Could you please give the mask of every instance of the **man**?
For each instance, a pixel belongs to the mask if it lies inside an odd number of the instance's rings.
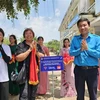
[[[70,50],[70,54],[71,56],[75,56],[74,62],[75,64],[74,75],[75,73],[75,83],[77,94],[77,100],[84,100],[85,84],[86,81],[89,93],[90,100],[97,100],[97,89],[98,73],[98,59],[100,56],[100,37],[94,34],[89,33],[90,23],[88,19],[86,18],[82,18],[77,22],[77,26],[79,30],[80,34],[81,35],[75,36],[74,37],[71,44]]]

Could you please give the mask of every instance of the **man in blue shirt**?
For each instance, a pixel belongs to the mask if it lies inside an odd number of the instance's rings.
[[[77,22],[77,26],[79,30],[80,34],[81,35],[75,36],[73,37],[70,49],[70,54],[71,56],[75,56],[74,62],[75,64],[74,75],[75,73],[75,83],[77,94],[77,100],[84,100],[85,87],[85,83],[86,81],[89,93],[90,100],[97,100],[97,91],[98,75],[98,59],[100,56],[100,37],[94,34],[89,33],[90,23],[88,19],[86,18],[82,18]]]

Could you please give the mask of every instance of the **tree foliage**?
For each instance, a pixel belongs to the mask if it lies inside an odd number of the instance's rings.
[[[9,38],[7,37],[5,37],[3,43],[5,44],[9,44],[10,42],[9,43]]]
[[[50,41],[46,44],[47,47],[54,52],[58,52],[59,51],[60,43],[58,40],[52,40]]]
[[[18,10],[19,12],[23,11],[25,16],[28,16],[26,15],[30,14],[31,6],[35,8],[36,12],[37,10],[37,8],[39,4],[39,0],[0,0],[0,14],[2,11],[6,11],[7,17],[8,19],[12,18],[16,18],[17,20],[17,16],[18,12],[17,14]],[[47,0],[42,0],[45,1]]]

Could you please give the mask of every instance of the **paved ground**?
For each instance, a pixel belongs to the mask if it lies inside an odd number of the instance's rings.
[[[60,79],[61,81],[60,75],[61,75],[60,71],[56,71],[55,73],[54,71],[54,100],[76,100],[76,97],[68,97],[64,98],[60,96]],[[36,99],[38,100],[53,100],[52,89],[53,89],[52,78],[52,72],[49,72],[50,88],[50,89],[46,95],[44,96],[40,96],[41,98]],[[87,89],[86,88],[85,95],[85,100],[89,100],[89,98],[87,97],[89,97]],[[100,91],[98,91],[98,99],[96,100],[100,100]]]
[[[60,84],[61,76],[61,72],[59,71],[55,71],[54,74],[54,100],[76,100],[76,97],[65,97],[67,98],[60,97]],[[41,98],[40,99],[38,98],[37,100],[53,100],[52,89],[53,89],[52,78],[52,72],[49,72],[50,88],[50,89],[46,95],[44,96],[40,96]],[[86,88],[85,95],[85,100],[89,100],[89,98],[87,97],[89,97],[87,89]],[[98,91],[98,99],[96,100],[100,100],[100,91]],[[54,55],[52,52],[51,55]]]

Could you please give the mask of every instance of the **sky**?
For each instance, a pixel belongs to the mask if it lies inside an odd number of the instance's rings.
[[[59,40],[60,40],[60,32],[58,30],[62,21],[71,1],[72,0],[46,0],[45,2],[41,0],[39,0],[40,3],[38,7],[38,13],[35,12],[34,8],[31,9],[31,12],[28,18],[26,19],[23,13],[24,12],[19,12],[18,15],[18,20],[15,19],[13,23],[9,20],[7,19],[6,14],[5,12],[0,13],[0,27],[3,28],[3,29],[5,33],[5,37],[7,37],[12,34],[15,34],[17,38],[19,38],[23,36],[23,32],[25,28],[32,28],[35,34],[35,36],[43,36],[44,38],[44,42],[48,42],[52,40],[52,39]]]

